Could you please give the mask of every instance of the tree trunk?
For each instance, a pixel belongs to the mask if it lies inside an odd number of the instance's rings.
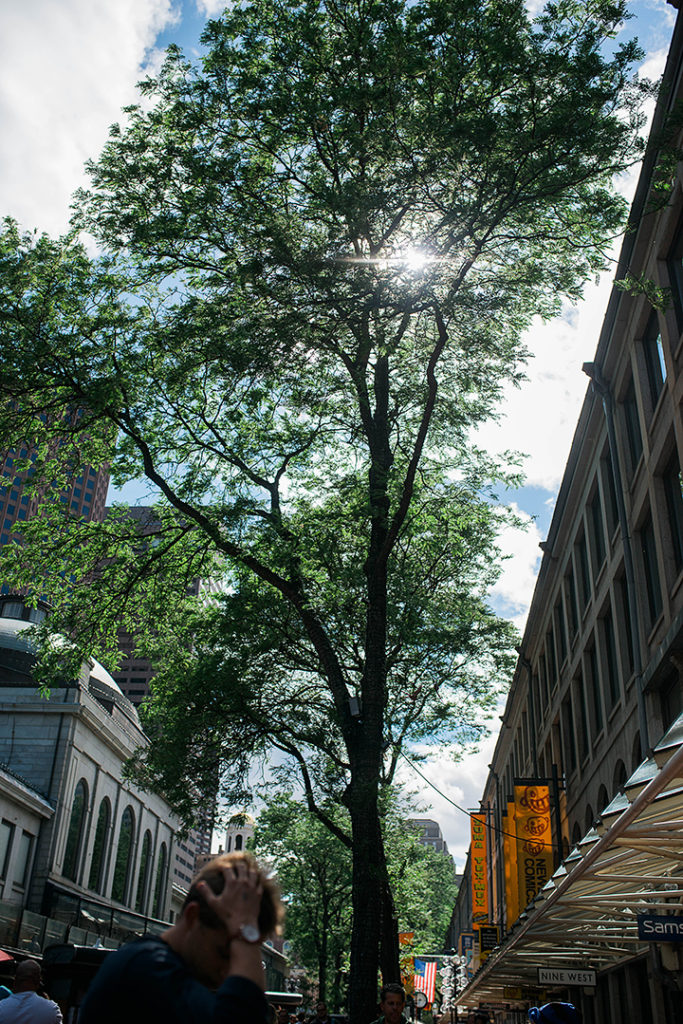
[[[402,982],[401,981],[398,934],[398,918],[388,878],[386,878],[382,890],[382,920],[380,954],[380,967],[383,984]]]
[[[327,902],[324,900],[323,907],[322,920],[318,964],[318,976],[319,990],[318,999],[323,1002],[327,1002],[327,970],[328,948],[329,922],[329,910]]]
[[[347,795],[351,820],[354,851],[352,882],[353,923],[351,941],[350,972],[354,982],[349,995],[350,1024],[369,1024],[377,1015],[379,953],[382,906],[382,883],[384,871],[384,853],[379,823],[377,803],[377,772],[360,780],[354,778]]]
[[[351,767],[351,781],[347,790],[346,799],[351,819],[353,844],[351,974],[353,982],[349,1003],[351,1024],[367,1024],[377,1016],[378,977],[383,928],[383,912],[388,886],[388,874],[379,817],[378,794],[383,754],[384,719],[386,708],[386,656],[388,579],[387,556],[384,547],[387,538],[390,503],[388,493],[392,457],[388,417],[389,383],[389,363],[386,355],[378,354],[373,375],[374,410],[370,422],[366,420],[371,461],[368,480],[368,495],[371,512],[371,527],[367,557],[364,567],[367,586],[367,611],[365,641],[365,660],[361,689],[361,719],[353,732],[349,731],[347,741]]]

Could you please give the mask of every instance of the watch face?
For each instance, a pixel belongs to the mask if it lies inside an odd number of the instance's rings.
[[[260,939],[260,933],[258,927],[252,924],[243,924],[240,929],[240,934],[244,940],[250,943],[257,943]]]

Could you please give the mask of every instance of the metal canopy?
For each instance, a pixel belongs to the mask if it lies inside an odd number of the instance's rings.
[[[512,1002],[503,989],[537,986],[537,967],[603,970],[635,957],[647,950],[649,943],[638,938],[637,914],[670,915],[683,913],[683,720],[681,714],[657,746],[651,758],[643,762],[625,784],[621,793],[603,810],[600,823],[581,840],[455,1001],[460,1005],[471,1006],[484,1002]]]

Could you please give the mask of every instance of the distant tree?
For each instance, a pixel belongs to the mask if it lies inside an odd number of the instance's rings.
[[[91,262],[76,240],[23,237],[11,223],[0,241],[0,428],[44,501],[41,515],[21,528],[24,542],[6,547],[2,573],[53,601],[52,629],[71,634],[75,655],[106,654],[118,626],[144,623],[161,661],[150,726],[157,738],[143,771],[187,812],[205,774],[240,792],[254,759],[277,747],[299,773],[312,811],[352,848],[351,1024],[365,1024],[374,1011],[380,946],[385,979],[398,974],[395,921],[380,822],[379,789],[392,781],[402,745],[475,739],[511,664],[513,632],[486,609],[485,596],[498,571],[496,485],[514,480],[514,466],[492,463],[472,442],[476,427],[495,413],[503,386],[523,372],[523,332],[535,316],[551,317],[605,264],[605,247],[622,222],[624,206],[609,181],[638,154],[638,97],[627,76],[637,49],[612,41],[626,8],[606,0],[561,0],[532,20],[522,0],[258,0],[233,6],[205,29],[203,58],[192,64],[175,47],[91,168],[92,188],[78,197],[74,225],[95,237],[103,254]],[[160,493],[157,536],[144,547],[123,514],[101,525],[74,523],[53,488],[91,459],[110,460],[117,482],[144,475]],[[225,594],[205,606],[185,601],[185,585],[197,575],[221,578]],[[350,836],[324,810],[330,799],[348,808]]]
[[[387,849],[387,859],[393,895],[398,911],[400,932],[414,933],[414,947],[418,954],[443,952],[445,939],[458,891],[453,860],[450,856],[420,842],[419,832],[404,820],[394,822],[393,832],[385,828],[385,842]]]
[[[265,808],[259,812],[254,842],[256,852],[272,861],[287,902],[286,938],[292,943],[294,957],[317,979],[320,998],[328,1000],[337,1010],[344,1009],[346,996],[344,978],[348,970],[348,951],[351,928],[352,852],[332,834],[305,805],[286,792],[267,797]],[[413,946],[417,952],[432,953],[441,951],[457,893],[453,862],[451,858],[421,843],[418,830],[408,824],[407,817],[415,812],[406,802],[389,791],[383,795],[382,829],[390,879],[397,908],[397,921],[400,932],[414,932]],[[348,831],[348,815],[331,805],[326,812]]]
[[[344,1006],[343,968],[348,969],[348,952],[351,929],[352,862],[351,851],[303,805],[285,792],[268,799],[265,809],[259,812],[253,845],[258,855],[264,855],[272,861],[287,904],[286,937],[291,943],[294,957],[317,980],[319,998],[328,1001],[339,1012]],[[328,812],[333,819],[339,816],[339,808],[329,807]]]

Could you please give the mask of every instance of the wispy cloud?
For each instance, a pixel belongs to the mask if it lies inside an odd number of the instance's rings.
[[[135,100],[135,86],[154,57],[154,43],[159,32],[176,21],[178,13],[171,0],[63,0],[25,0],[21,3],[0,5],[0,133],[3,139],[3,159],[0,165],[0,215],[16,217],[24,227],[60,233],[68,224],[70,195],[84,181],[83,166],[86,159],[97,156],[106,139],[109,126],[120,117],[121,107]]]
[[[497,613],[512,620],[521,632],[523,629],[532,595],[541,555],[538,543],[543,539],[534,519],[514,502],[510,506],[525,524],[526,528],[506,527],[499,536],[499,544],[505,559],[501,576],[491,591],[491,602]]]

